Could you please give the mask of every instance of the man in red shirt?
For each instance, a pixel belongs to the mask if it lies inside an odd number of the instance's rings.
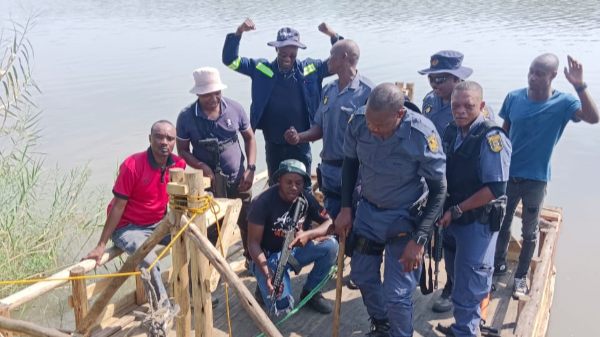
[[[147,151],[134,154],[127,158],[120,167],[118,176],[113,189],[114,198],[108,206],[108,216],[97,246],[82,259],[95,259],[98,266],[110,237],[116,246],[131,255],[143,244],[166,214],[168,199],[166,188],[169,178],[169,168],[185,168],[186,164],[184,160],[172,154],[176,138],[176,130],[171,122],[164,120],[160,120],[152,125],[149,138],[150,146]],[[151,271],[151,281],[161,306],[169,305],[167,292],[161,280],[160,268],[157,263]],[[148,268],[158,256],[152,250],[140,264],[140,268]],[[168,234],[159,244],[166,245],[171,241]]]

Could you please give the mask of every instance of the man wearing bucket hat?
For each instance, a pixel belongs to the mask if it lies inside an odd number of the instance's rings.
[[[300,300],[304,299],[328,274],[337,259],[338,242],[326,235],[333,234],[334,228],[332,221],[326,211],[313,196],[305,191],[304,187],[311,179],[303,163],[293,158],[281,162],[273,177],[276,183],[252,201],[248,215],[249,228],[248,243],[252,258],[250,269],[258,281],[255,295],[258,301],[271,309],[272,303],[268,296],[274,290],[272,282],[282,251],[293,246],[289,262],[295,271],[314,262],[314,266],[308,276],[302,291]],[[275,303],[275,314],[286,313],[292,310],[294,306],[289,270],[284,273],[282,287]],[[294,240],[289,247],[284,247],[286,224],[290,224],[291,210],[299,198],[303,198],[308,206],[305,211],[299,215],[298,222],[292,224],[298,231]],[[315,310],[328,315],[332,310],[331,306],[323,297],[319,290],[307,303]],[[312,221],[319,223],[318,227],[304,231]]]
[[[431,56],[429,68],[418,71],[421,75],[427,75],[431,86],[433,90],[426,95],[423,101],[422,113],[433,122],[440,136],[443,136],[444,130],[449,123],[453,121],[450,102],[453,89],[457,84],[466,79],[473,73],[472,69],[461,65],[465,55],[457,51],[446,50],[435,53]],[[490,107],[486,105],[483,112],[484,117],[494,120],[493,112]]]
[[[309,175],[311,171],[312,156],[309,142],[292,145],[285,140],[284,134],[292,126],[299,132],[307,131],[314,122],[314,116],[319,105],[323,79],[330,75],[326,61],[314,59],[297,60],[298,49],[307,49],[300,39],[299,31],[289,27],[282,28],[278,31],[276,40],[267,44],[274,47],[277,54],[276,59],[271,61],[263,58],[255,59],[240,57],[238,52],[242,33],[257,29],[251,19],[247,19],[238,28],[236,32],[227,35],[223,49],[222,62],[231,69],[248,76],[252,79],[252,104],[250,110],[250,122],[253,129],[261,129],[264,134],[267,166],[271,185],[275,183],[271,178],[281,161],[288,159],[297,159],[304,164]],[[327,24],[321,23],[319,30],[330,37],[333,44],[343,37],[338,36]]]
[[[214,186],[221,176],[225,186],[224,191],[218,191],[226,195],[216,195],[217,197],[238,198],[243,202],[238,220],[245,256],[249,259],[247,244],[247,222],[246,217],[248,205],[251,199],[251,189],[254,177],[256,157],[256,144],[254,135],[243,107],[237,102],[221,96],[221,90],[228,87],[221,82],[218,70],[211,67],[197,68],[193,73],[195,84],[189,92],[197,96],[194,102],[181,111],[177,120],[177,151],[189,166],[203,171],[204,175],[210,177]],[[242,136],[244,141],[245,151],[248,162],[247,169],[244,165],[245,158],[241,150],[238,133]]]
[[[436,53],[430,57],[430,68],[418,71],[420,74],[428,76],[429,82],[433,90],[426,95],[423,101],[422,114],[433,122],[439,134],[442,138],[446,128],[453,120],[451,105],[451,96],[454,89],[457,85],[469,77],[473,73],[472,69],[461,65],[465,55],[457,51],[445,50]],[[435,312],[445,312],[451,310],[453,306],[451,298],[453,286],[453,281],[451,276],[447,275],[447,281],[439,299],[435,301],[432,310]],[[489,119],[494,120],[493,111],[485,104],[482,113],[484,117]]]

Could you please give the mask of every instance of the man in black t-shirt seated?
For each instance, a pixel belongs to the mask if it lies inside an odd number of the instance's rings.
[[[282,251],[285,239],[284,226],[291,215],[290,210],[297,198],[306,198],[308,209],[298,217],[296,238],[291,244],[293,256],[283,277],[283,289],[279,289],[275,307],[275,314],[288,313],[294,306],[290,278],[290,266],[297,262],[297,266],[304,267],[314,262],[314,266],[308,276],[301,294],[301,301],[327,276],[337,259],[338,243],[332,236],[334,230],[332,221],[325,210],[312,195],[305,192],[304,185],[310,183],[310,177],[306,172],[305,166],[299,160],[290,159],[281,162],[278,169],[272,177],[277,183],[256,197],[250,205],[248,216],[248,248],[251,256],[250,269],[257,280],[256,298],[270,309],[272,304],[268,297],[274,289],[272,283]],[[331,305],[325,300],[319,290],[307,303],[319,313],[327,314],[332,311]],[[312,221],[319,223],[318,227],[308,230]]]

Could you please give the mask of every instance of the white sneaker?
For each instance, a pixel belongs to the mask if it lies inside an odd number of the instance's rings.
[[[516,278],[514,279],[513,292],[513,298],[518,299],[522,296],[528,295],[529,291],[527,285],[527,278],[528,277],[524,276],[521,278]]]

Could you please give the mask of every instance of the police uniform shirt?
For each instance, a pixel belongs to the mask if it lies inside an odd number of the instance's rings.
[[[365,199],[380,208],[391,209],[407,209],[427,194],[428,190],[424,179],[440,180],[444,177],[446,168],[446,157],[443,151],[439,136],[432,122],[418,113],[408,110],[395,133],[386,140],[373,136],[367,126],[365,117],[366,107],[361,107],[351,118],[346,131],[344,147],[344,155],[353,158],[358,158],[361,167],[362,187],[362,194]]]
[[[432,90],[425,97],[423,101],[423,107],[422,109],[423,115],[432,121],[436,128],[441,138],[445,129],[448,124],[453,121],[451,106],[451,103],[444,104],[442,98],[438,97]],[[483,115],[490,120],[495,120],[495,116],[493,110],[486,104],[484,108]]]
[[[354,112],[365,104],[371,91],[375,86],[370,80],[362,76],[357,72],[353,80],[343,89],[339,91],[339,80],[337,79],[329,83],[323,88],[321,101],[315,116],[315,124],[321,127],[323,132],[323,148],[320,154],[321,159],[325,161],[332,160],[343,160],[344,156],[343,146],[346,127],[350,118]],[[341,194],[341,167],[334,167],[324,162],[321,167],[321,172],[323,176],[323,180],[324,188]]]
[[[503,182],[508,181],[510,162],[512,150],[512,144],[502,131],[496,130],[489,130],[485,137],[485,141],[482,140],[480,152],[478,172],[480,178],[483,183],[498,182]],[[485,118],[482,113],[470,127],[467,136],[472,133],[473,130],[477,129],[477,126],[484,122]],[[458,150],[464,139],[460,130],[457,133],[454,151]]]
[[[248,118],[242,106],[236,101],[223,97],[221,100],[221,114],[214,120],[208,119],[201,109],[197,100],[189,106],[183,109],[177,118],[176,129],[178,139],[186,141],[190,141],[193,155],[201,162],[208,164],[210,160],[209,154],[198,141],[208,138],[217,138],[221,145],[235,137],[238,131],[242,132],[247,130],[251,127]],[[229,176],[229,182],[239,182],[244,172],[244,157],[239,143],[228,146],[220,156],[220,165],[225,175]],[[208,134],[207,138],[202,136],[196,124],[197,120],[205,126]]]

